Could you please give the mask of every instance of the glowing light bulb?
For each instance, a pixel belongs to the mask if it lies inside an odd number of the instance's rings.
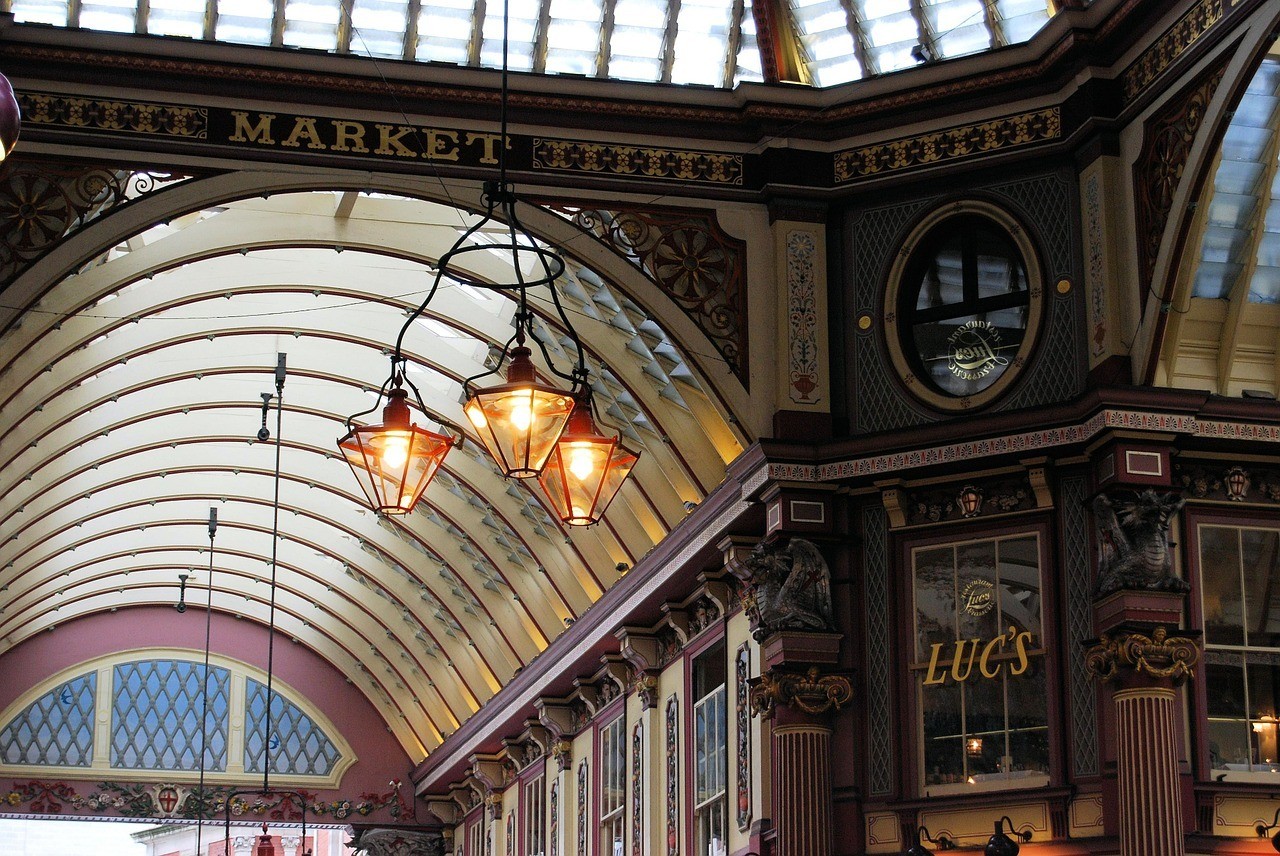
[[[392,435],[387,437],[384,443],[381,455],[382,464],[385,469],[398,469],[404,466],[408,458],[409,446],[408,437]]]
[[[580,519],[585,518],[587,515],[585,510],[576,505],[571,508],[572,517]]]
[[[472,424],[478,429],[483,429],[487,424],[487,420],[481,407],[477,406],[468,406],[465,411]]]
[[[594,472],[594,460],[589,445],[585,443],[573,443],[571,447],[568,466],[569,471],[579,480],[584,480]]]
[[[519,397],[518,401],[512,409],[510,415],[510,420],[517,430],[523,432],[528,430],[533,420],[533,414],[529,395],[522,393]]]

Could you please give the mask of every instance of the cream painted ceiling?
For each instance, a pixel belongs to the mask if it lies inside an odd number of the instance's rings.
[[[448,204],[355,191],[307,191],[228,201],[140,231],[49,289],[0,335],[0,652],[76,617],[137,604],[174,604],[180,574],[189,574],[188,602],[203,607],[209,582],[208,509],[219,510],[213,574],[214,610],[267,621],[276,443],[257,441],[262,393],[271,392],[277,352],[288,355],[282,431],[276,625],[283,635],[315,650],[357,681],[414,759],[419,760],[536,656],[714,487],[746,442],[679,346],[623,286],[571,259],[563,297],[588,350],[599,410],[643,457],[601,525],[565,530],[549,516],[537,487],[502,479],[474,440],[452,453],[414,514],[390,520],[371,514],[335,445],[348,415],[369,408],[389,370],[387,347],[431,281],[430,263],[456,239],[470,217]],[[431,416],[463,425],[461,379],[484,371],[493,347],[509,338],[514,304],[503,296],[454,283],[443,289],[405,338],[410,370]],[[509,275],[510,257],[496,252],[465,254],[473,273],[492,282]],[[543,326],[554,351],[563,351],[564,330]]]

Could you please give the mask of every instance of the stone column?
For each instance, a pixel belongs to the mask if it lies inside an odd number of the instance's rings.
[[[765,641],[765,663],[774,663],[752,685],[751,702],[753,713],[772,718],[771,813],[777,833],[776,856],[829,856],[833,853],[832,827],[831,714],[852,698],[852,688],[847,676],[823,673],[815,664],[802,673],[794,668],[797,661],[821,659],[833,662],[839,643],[839,634],[782,632]]]
[[[1120,856],[1182,856],[1185,852],[1184,822],[1178,764],[1177,705],[1176,687],[1191,677],[1200,652],[1193,638],[1170,634],[1170,626],[1144,619],[1166,617],[1176,634],[1182,594],[1125,591],[1115,593],[1098,604],[1099,624],[1109,628],[1086,653],[1086,663],[1090,671],[1111,687],[1114,707]]]

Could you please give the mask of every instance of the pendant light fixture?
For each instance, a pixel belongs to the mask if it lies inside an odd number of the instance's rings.
[[[403,344],[406,333],[425,311],[443,282],[508,294],[515,302],[514,333],[503,345],[491,369],[464,380],[464,412],[483,445],[506,477],[525,479],[539,477],[562,521],[572,526],[596,522],[639,457],[597,429],[591,410],[591,396],[583,346],[562,304],[556,285],[566,270],[564,259],[537,240],[520,221],[515,193],[506,176],[508,85],[509,13],[504,2],[500,108],[500,144],[497,148],[498,178],[483,182],[483,212],[439,259],[428,295],[402,325],[391,357],[392,371],[373,408],[348,418],[348,433],[338,444],[375,510],[385,514],[402,514],[412,510],[451,447],[461,441],[462,432],[452,424],[442,423],[456,435],[452,437],[411,425],[404,386],[410,386],[424,412],[421,396],[407,379]],[[576,352],[576,364],[566,372],[557,368],[536,329],[529,290],[544,288],[560,323]],[[506,281],[479,280],[461,264],[462,257],[479,251],[508,257],[513,275]],[[353,420],[376,409],[386,399],[383,424],[358,428]],[[547,368],[541,373],[533,362],[535,344]],[[482,388],[477,382],[493,375],[506,381]],[[569,383],[567,390],[546,381],[553,376]]]
[[[638,460],[639,454],[622,445],[620,436],[603,435],[596,425],[593,413],[594,407],[590,387],[584,385],[576,397],[575,406],[566,426],[539,477],[540,483],[560,519],[567,525],[580,526],[595,524],[599,520]]]

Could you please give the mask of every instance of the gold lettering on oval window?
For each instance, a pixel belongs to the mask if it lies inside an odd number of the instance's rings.
[[[998,353],[1003,349],[1001,336],[998,329],[985,320],[971,320],[960,326],[948,337],[947,344],[948,368],[952,374],[962,379],[971,381],[981,379],[998,367],[1004,368],[1010,361]]]
[[[979,578],[970,580],[961,591],[961,607],[965,613],[975,617],[980,617],[990,611],[995,605],[994,587],[991,581]]]

